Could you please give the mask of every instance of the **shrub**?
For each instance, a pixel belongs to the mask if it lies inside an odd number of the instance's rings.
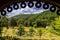
[[[34,32],[35,32],[33,28],[31,27],[29,30],[29,35],[32,36],[33,36]]]
[[[6,36],[2,38],[0,39],[2,40],[19,40],[21,39],[14,37]]]
[[[18,34],[21,36],[25,34],[25,31],[23,25],[19,25],[19,29],[17,30],[19,30]]]
[[[60,35],[60,16],[56,18],[55,17],[55,21],[51,22],[50,27],[50,32],[51,32],[55,34]]]
[[[40,28],[38,31],[38,35],[41,36],[42,36],[42,30]]]
[[[0,37],[0,40],[4,40],[4,38],[2,37]]]
[[[11,18],[10,22],[10,26],[17,26],[17,23],[15,19],[13,18]]]
[[[19,38],[13,37],[13,40],[21,40]]]

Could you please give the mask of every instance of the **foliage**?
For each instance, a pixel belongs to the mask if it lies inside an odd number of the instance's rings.
[[[50,32],[51,32],[55,34],[60,35],[60,16],[54,19],[56,20],[51,23]]]
[[[27,27],[31,26],[34,27],[32,26],[41,27],[39,26],[46,27],[48,25],[50,25],[50,22],[55,20],[53,19],[58,16],[57,15],[57,14],[53,12],[48,11],[44,11],[44,12],[36,14],[29,14],[23,15],[19,15],[12,17],[16,19],[18,25],[22,24],[23,26]]]
[[[7,25],[12,26],[17,26],[21,24],[26,27],[31,27],[29,26],[35,27],[33,26],[38,27],[47,27],[45,26],[50,25],[50,22],[55,20],[53,19],[58,16],[57,15],[57,14],[53,12],[47,11],[43,11],[45,12],[34,14],[28,14],[24,15],[26,14],[22,15],[17,15],[7,19],[5,16],[3,17],[2,18],[0,26],[2,25],[3,26],[9,26]],[[8,21],[8,19],[9,19],[9,20]]]
[[[33,35],[35,32],[33,28],[31,27],[29,30],[29,35],[32,36],[33,36]]]
[[[17,23],[15,19],[13,18],[11,18],[10,23],[11,26],[17,26]]]
[[[23,26],[21,25],[19,25],[19,29],[17,30],[19,30],[18,35],[22,36],[23,35],[25,34],[25,31]]]
[[[41,29],[38,30],[38,35],[41,36],[42,36],[42,32],[43,33]]]
[[[21,40],[18,38],[14,37],[4,36],[6,37],[1,37],[1,40]]]
[[[8,18],[7,20],[6,16],[2,16],[1,21],[1,27],[8,27]]]

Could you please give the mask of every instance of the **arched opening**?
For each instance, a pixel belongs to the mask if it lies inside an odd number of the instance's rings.
[[[22,37],[23,40],[25,38],[27,37],[27,39],[33,36],[34,40],[36,38],[36,36],[39,36],[39,38],[41,38],[41,35],[45,35],[45,34],[47,35],[46,33],[47,33],[47,30],[49,30],[49,29],[52,24],[51,23],[54,22],[56,17],[59,17],[60,14],[59,15],[60,11],[59,8],[55,7],[55,5],[48,4],[49,1],[46,3],[40,1],[39,3],[38,1],[34,1],[33,3],[31,0],[30,2],[21,2],[19,3],[19,0],[18,3],[17,2],[15,3],[12,1],[11,3],[13,2],[15,4],[12,4],[13,5],[7,6],[7,4],[6,5],[7,7],[5,9],[1,10],[0,14],[1,13],[1,19],[0,19],[0,22],[1,24],[0,24],[0,27],[3,27],[1,29],[4,29],[2,30],[2,35],[1,36],[5,37],[6,36],[6,39],[9,39],[9,40],[15,40],[15,39],[13,39],[14,37],[18,37],[19,34],[19,37]],[[36,32],[37,29],[38,33]],[[9,36],[8,38],[7,36]],[[46,33],[45,32],[46,31]],[[18,40],[17,38],[16,38]],[[45,1],[46,2],[46,1]],[[2,7],[3,8],[3,7]],[[58,20],[58,19],[57,19]],[[43,30],[44,29],[44,30]],[[42,34],[43,33],[43,34]],[[45,34],[44,33],[45,33]],[[35,37],[34,36],[35,36]],[[43,38],[43,37],[42,38]]]

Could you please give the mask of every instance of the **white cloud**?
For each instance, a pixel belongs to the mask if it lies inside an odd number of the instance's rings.
[[[19,8],[18,10],[14,10],[6,15],[9,17],[13,17],[12,16],[24,14],[31,14],[42,13],[40,12],[47,11],[42,8],[43,7],[39,8],[35,8],[37,7],[29,8],[27,5],[26,8]]]

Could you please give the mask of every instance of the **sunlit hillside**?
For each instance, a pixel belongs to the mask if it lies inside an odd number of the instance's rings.
[[[60,20],[60,16],[58,16],[55,12],[45,11],[44,12],[36,14],[31,14],[21,15],[17,15],[10,18],[5,17],[7,16],[2,17],[2,19],[0,19],[0,24],[1,22],[0,27],[0,31],[1,29],[0,34],[0,39],[5,40],[60,40],[60,22],[59,24]]]

